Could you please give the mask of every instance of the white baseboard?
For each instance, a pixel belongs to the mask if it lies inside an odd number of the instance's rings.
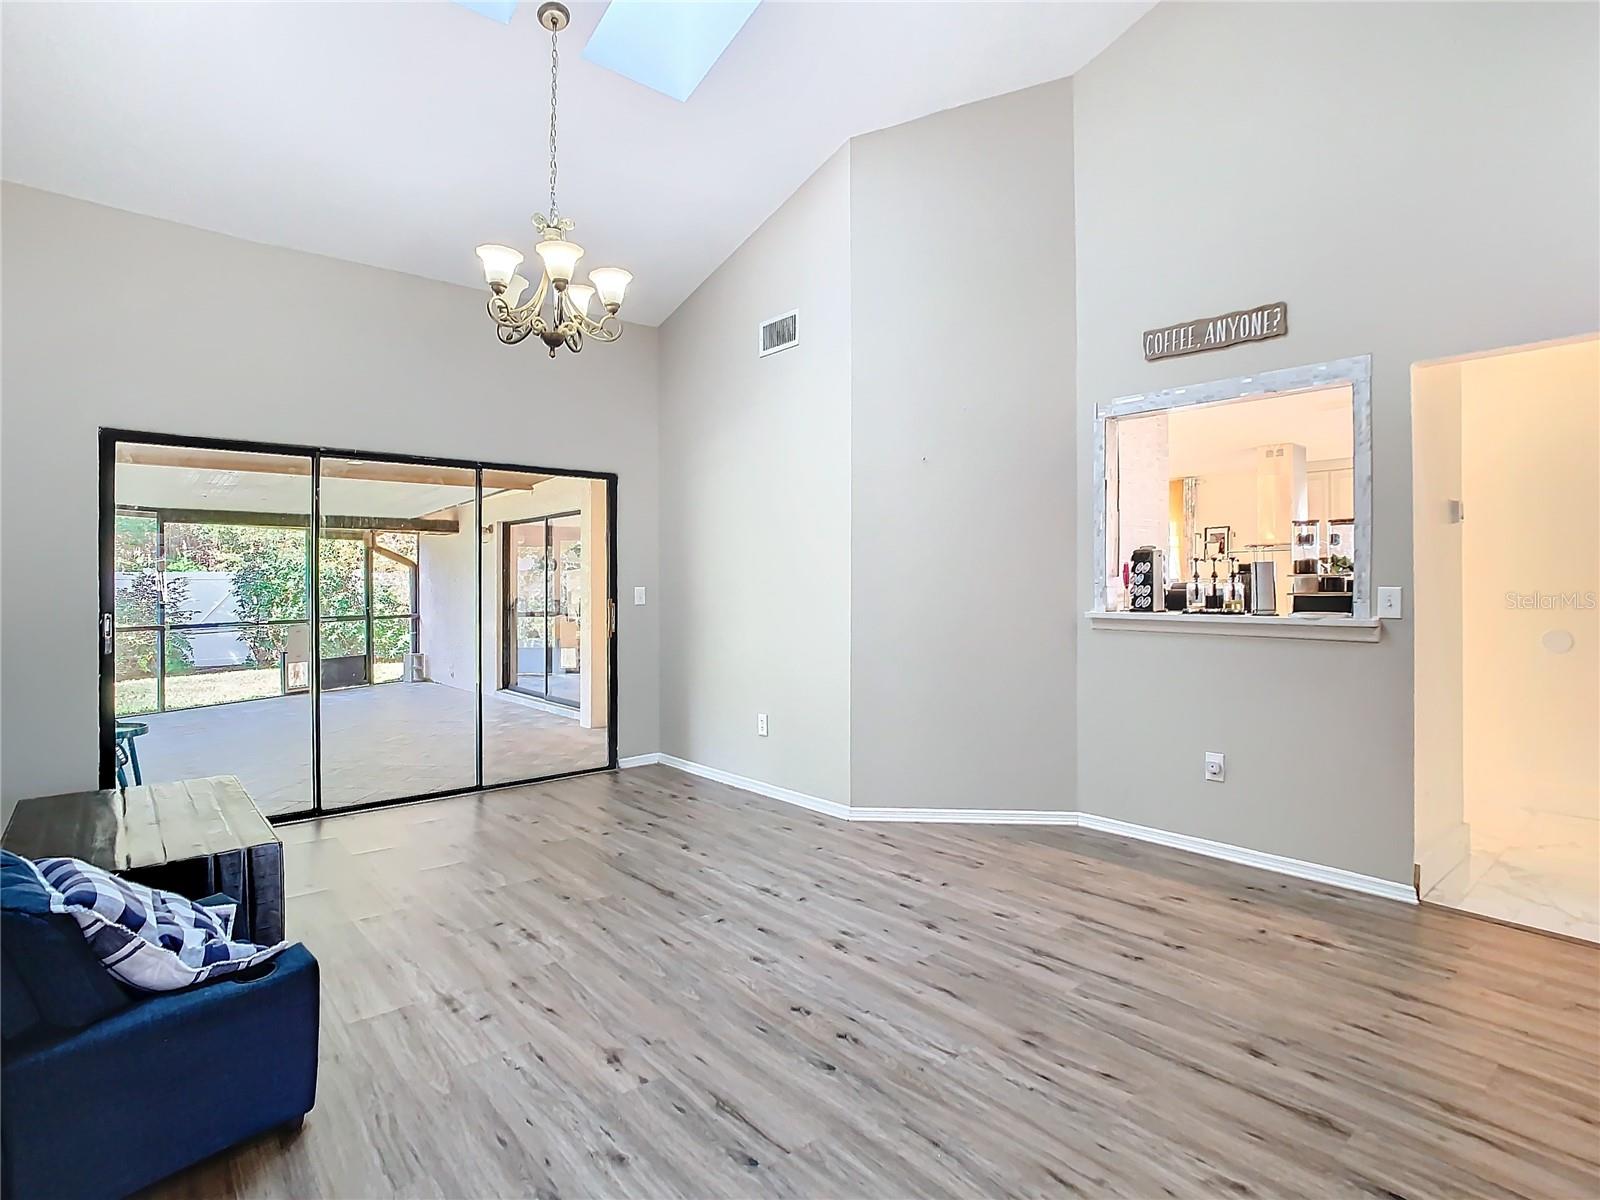
[[[1332,867],[1193,836],[1163,830],[1082,812],[1080,823],[1082,827],[1170,847],[1214,858],[1410,904],[1418,903],[1414,889],[1409,885]]]
[[[658,764],[847,821],[1075,826],[1166,846],[1217,859],[1410,904],[1418,903],[1414,889],[1407,884],[1237,846],[1073,810],[1015,810],[853,807],[665,754],[650,754],[621,759],[622,768]]]
[[[619,769],[626,769],[658,764],[661,760],[661,754],[652,752],[645,754],[618,758]]]
[[[848,805],[770,784],[665,754],[656,757],[659,763],[708,779],[839,819],[850,820],[852,810]]]
[[[848,819],[854,821],[979,824],[1010,824],[1052,826],[1074,826],[1080,824],[1081,813],[1064,810],[1016,810],[850,807]]]

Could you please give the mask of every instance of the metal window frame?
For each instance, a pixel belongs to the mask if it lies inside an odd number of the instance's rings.
[[[309,533],[309,525],[288,521],[294,514],[254,514],[225,510],[115,507],[114,516],[144,516],[155,521],[155,568],[158,580],[157,623],[141,625],[114,624],[114,634],[152,633],[155,640],[155,709],[126,715],[133,717],[191,710],[166,704],[168,670],[165,655],[167,639],[173,632],[218,632],[310,624],[311,616],[250,621],[199,622],[173,622],[166,619],[166,529],[169,524],[301,529]],[[419,537],[430,530],[416,527],[424,522],[396,520],[395,525],[341,525],[319,532],[318,542],[328,537],[363,542],[364,608],[362,614],[320,615],[321,623],[364,621],[366,686],[379,686],[386,681],[376,681],[375,626],[379,621],[408,619],[411,623],[410,642],[414,653],[420,637],[420,613],[415,607],[420,585],[420,564],[377,544],[376,537],[384,532],[409,533]],[[380,554],[409,567],[411,610],[403,612],[376,612],[373,595],[374,560]],[[252,699],[223,701],[197,707],[214,707],[248,702]],[[249,520],[252,515],[265,516],[265,520]]]
[[[267,817],[273,825],[618,770],[619,642],[615,619],[617,588],[618,476],[609,472],[238,439],[198,437],[102,426],[99,430],[99,606],[96,632],[99,645],[99,775],[101,788],[115,787],[115,637],[134,630],[115,626],[115,473],[117,445],[124,443],[280,455],[310,459],[310,511],[307,529],[319,532],[308,540],[308,602],[312,664],[308,680],[311,703],[311,807]],[[314,551],[321,531],[321,483],[324,458],[463,469],[473,471],[474,530],[482,531],[485,471],[589,479],[606,484],[607,613],[600,627],[608,639],[607,762],[601,766],[485,783],[483,772],[483,722],[484,664],[482,651],[484,582],[482,535],[475,532],[475,580],[476,712],[474,781],[471,785],[332,808],[322,803],[322,706],[320,632],[324,618],[320,610],[320,555]],[[367,585],[366,619],[371,680],[371,623],[374,618],[371,602],[371,551],[365,556]],[[412,613],[391,615],[395,618],[412,617],[414,647],[418,633],[418,563],[413,566]],[[370,542],[377,531],[368,530],[364,538]]]

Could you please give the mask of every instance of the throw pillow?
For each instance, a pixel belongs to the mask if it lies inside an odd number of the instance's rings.
[[[231,907],[207,908],[174,893],[141,886],[74,858],[43,858],[34,865],[51,896],[51,910],[73,915],[95,956],[111,974],[132,988],[155,992],[177,990],[213,978],[245,970],[272,957],[289,945],[286,941],[270,948],[231,940],[234,912]]]
[[[8,851],[0,850],[0,989],[0,1029],[6,1042],[38,1032],[73,1030],[93,1023],[129,1005],[129,996],[103,968],[87,946],[76,920],[51,910],[52,894],[31,862]]]

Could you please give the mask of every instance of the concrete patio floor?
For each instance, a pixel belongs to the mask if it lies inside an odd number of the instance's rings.
[[[476,693],[436,683],[393,683],[327,692],[323,698],[322,732],[323,808],[329,810],[474,785]],[[295,695],[137,717],[150,726],[137,745],[145,783],[219,774],[237,775],[264,814],[273,815],[311,808],[311,705],[308,695]],[[577,720],[490,691],[483,696],[485,785],[607,765],[607,729],[583,729]]]

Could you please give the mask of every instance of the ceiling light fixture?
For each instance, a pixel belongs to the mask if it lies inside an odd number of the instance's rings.
[[[531,221],[541,234],[535,250],[543,266],[537,288],[525,303],[520,302],[530,282],[516,271],[525,256],[511,247],[495,244],[479,245],[476,251],[492,294],[487,304],[499,341],[512,346],[537,333],[554,359],[562,345],[574,353],[581,351],[585,337],[614,343],[624,330],[617,317],[632,275],[617,266],[590,269],[588,285],[573,282],[577,264],[585,250],[565,237],[574,227],[574,221],[559,214],[556,195],[557,167],[558,34],[568,26],[571,14],[565,5],[551,0],[538,8],[538,22],[551,33],[551,59],[549,213],[535,213]],[[589,315],[596,296],[605,312],[597,321]]]

